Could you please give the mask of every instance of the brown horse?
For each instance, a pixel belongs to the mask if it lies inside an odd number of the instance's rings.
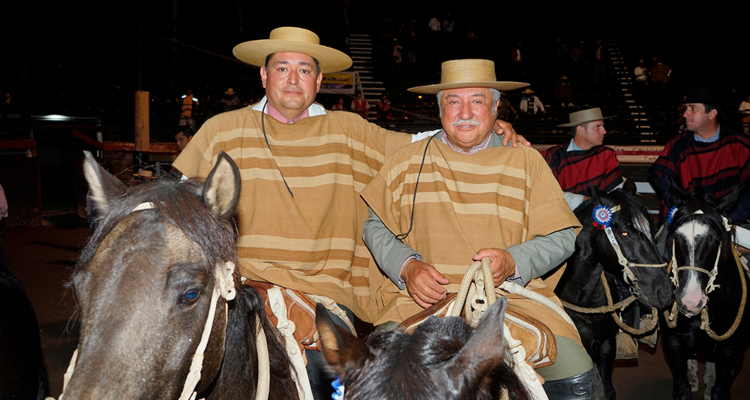
[[[298,399],[291,368],[284,347],[264,313],[261,300],[256,291],[241,285],[238,273],[232,270],[236,261],[235,236],[232,220],[240,193],[240,177],[236,164],[225,154],[220,154],[215,167],[204,183],[192,180],[185,182],[164,181],[128,189],[118,180],[101,169],[87,152],[84,168],[97,208],[102,211],[102,220],[79,259],[71,281],[80,307],[81,325],[79,347],[72,363],[74,369],[64,390],[64,399],[178,399],[182,393],[192,394],[193,388],[185,384],[194,356],[205,346],[203,363],[197,363],[199,380],[194,386],[199,398],[216,399],[255,398],[258,364],[255,347],[258,322],[267,339],[270,358],[270,399]]]

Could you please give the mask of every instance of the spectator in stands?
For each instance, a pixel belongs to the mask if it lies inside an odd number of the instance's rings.
[[[742,115],[741,121],[743,125],[743,134],[750,134],[750,96],[748,96],[747,99],[740,104],[739,111]]]
[[[734,131],[719,123],[718,118],[719,112],[718,105],[722,104],[721,93],[714,89],[691,89],[685,98],[686,109],[684,115],[688,132],[678,135],[669,141],[649,170],[649,175],[661,197],[660,217],[666,221],[670,205],[668,197],[668,178],[679,186],[688,194],[697,191],[721,197],[733,187],[750,182],[750,137]],[[746,190],[735,209],[729,217],[734,224],[745,224],[750,216],[750,190]]]
[[[521,113],[525,115],[536,115],[539,110],[543,113],[546,113],[546,111],[543,104],[535,94],[534,96],[534,91],[528,88],[521,92],[522,98],[519,107]]]
[[[193,129],[188,126],[181,129],[176,133],[175,138],[178,147],[180,152],[184,149],[193,137],[194,133]]]
[[[519,42],[516,46],[511,53],[511,59],[513,63],[514,78],[520,78],[522,74],[523,58],[521,53],[522,43]]]
[[[598,41],[597,44],[594,57],[595,58],[594,69],[594,84],[601,83],[605,81],[606,68],[605,67],[606,62],[605,61],[606,56],[605,53],[606,51],[601,41]]]
[[[649,73],[651,77],[651,82],[657,84],[657,83],[666,84],[668,83],[670,78],[671,72],[671,68],[667,65],[658,60],[658,58],[653,58],[653,65],[650,70]]]
[[[223,111],[225,112],[234,110],[240,107],[240,100],[238,96],[234,92],[233,88],[228,88],[224,93],[224,95],[220,101],[223,105]]]
[[[333,105],[331,109],[335,111],[346,111],[346,108],[344,104],[344,99],[340,97],[338,100],[337,104]]]
[[[634,73],[635,81],[647,84],[648,78],[649,78],[649,74],[648,70],[645,66],[644,60],[639,60],[638,67],[637,65],[634,69]]]
[[[189,126],[195,132],[195,123],[194,116],[196,112],[199,105],[199,102],[197,98],[193,96],[192,89],[187,89],[186,94],[176,101],[181,105],[181,111],[180,115],[179,126]]]
[[[501,92],[500,101],[497,108],[497,118],[505,121],[514,120],[518,118],[518,113],[512,105],[506,96],[506,92]]]
[[[351,111],[360,115],[362,118],[367,119],[369,115],[369,110],[370,106],[364,96],[364,93],[360,91],[357,96],[357,98],[351,104]]]
[[[7,116],[11,101],[11,95],[0,88],[0,121],[4,120]]]
[[[2,185],[0,185],[0,268],[5,267],[6,269],[10,265],[5,252],[2,241],[3,236],[7,226],[8,208],[8,204],[4,192]]]
[[[623,182],[616,155],[613,150],[603,145],[604,136],[607,132],[604,127],[604,121],[615,116],[603,117],[599,107],[575,112],[569,114],[569,123],[558,125],[558,127],[571,128],[572,139],[568,142],[560,144],[549,149],[543,154],[553,173],[565,194],[572,208],[580,204],[584,199],[583,195],[589,193],[589,182],[601,190],[610,191],[620,186]]]
[[[392,119],[391,104],[387,94],[383,93],[381,100],[379,100],[377,105],[378,109],[377,115],[377,119],[381,121],[389,121]]]
[[[574,105],[572,102],[572,92],[569,81],[567,76],[562,76],[556,88],[555,95],[556,100],[563,108],[568,107],[573,107]]]

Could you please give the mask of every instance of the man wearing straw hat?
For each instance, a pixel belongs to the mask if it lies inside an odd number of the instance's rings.
[[[490,257],[495,288],[509,278],[558,304],[559,300],[539,277],[558,266],[573,253],[575,240],[574,228],[579,226],[549,168],[539,153],[530,148],[512,149],[503,146],[501,138],[491,131],[501,90],[514,90],[528,85],[520,82],[498,82],[495,77],[494,62],[486,60],[455,60],[443,63],[440,84],[410,88],[413,93],[437,94],[443,130],[430,139],[411,144],[390,157],[378,174],[361,193],[370,208],[363,235],[376,261],[390,279],[382,282],[376,293],[382,306],[376,325],[400,322],[445,298],[447,293],[456,292],[468,265],[474,260]],[[551,399],[602,398],[601,379],[582,345],[575,327],[549,308],[522,296],[503,293],[510,300],[508,306],[543,321],[554,333],[557,345],[557,361],[536,371],[546,380],[544,388]],[[393,237],[399,239],[400,246],[391,247]]]
[[[372,298],[370,277],[380,274],[361,238],[362,225],[367,216],[367,209],[358,194],[379,170],[388,156],[412,141],[411,135],[385,130],[350,112],[328,112],[314,101],[324,73],[340,71],[350,67],[353,61],[342,52],[319,44],[318,36],[309,30],[284,26],[271,31],[270,38],[242,43],[234,48],[235,57],[258,67],[266,96],[254,106],[221,114],[207,121],[173,164],[188,177],[207,177],[221,150],[229,153],[241,170],[242,192],[238,209],[239,236],[237,246],[241,275],[253,281],[265,282],[311,295],[326,296],[342,307],[351,320],[352,312],[365,321],[374,322],[378,309]],[[312,388],[316,398],[331,397],[323,393],[329,389],[321,367],[322,359],[316,350],[306,352]]]
[[[613,150],[603,145],[604,136],[607,132],[604,126],[604,121],[615,116],[603,117],[600,108],[592,108],[575,112],[569,114],[570,122],[557,126],[571,128],[572,139],[567,143],[560,144],[549,149],[544,153],[544,157],[561,187],[571,201],[571,206],[580,204],[584,194],[588,193],[589,187],[589,182],[601,190],[608,192],[620,186],[623,182],[616,155]],[[570,196],[574,194],[580,196]]]

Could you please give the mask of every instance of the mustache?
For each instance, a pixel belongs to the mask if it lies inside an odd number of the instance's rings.
[[[452,125],[454,126],[468,124],[476,126],[481,125],[481,122],[478,121],[472,118],[467,120],[462,119],[458,118]]]

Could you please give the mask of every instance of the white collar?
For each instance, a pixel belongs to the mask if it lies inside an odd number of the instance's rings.
[[[314,102],[308,108],[308,117],[312,117],[316,116],[325,115],[326,112],[324,107]],[[267,96],[265,96],[251,108],[255,111],[263,111],[263,106],[267,100]],[[268,110],[265,110],[265,113],[268,114]]]

